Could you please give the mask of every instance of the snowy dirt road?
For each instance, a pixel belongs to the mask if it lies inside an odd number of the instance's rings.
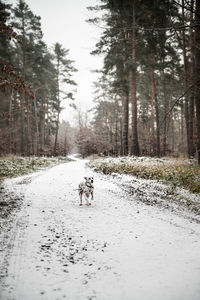
[[[5,184],[6,188],[24,197],[22,206],[17,215],[14,227],[9,234],[7,245],[1,253],[1,279],[0,300],[36,300],[43,299],[52,300],[57,299],[82,300],[86,299],[115,300],[200,300],[200,225],[162,208],[148,206],[138,201],[136,195],[129,196],[126,192],[103,176],[94,173],[85,167],[85,161],[80,160],[63,164],[41,172],[19,178],[6,180]],[[91,206],[79,206],[78,192],[74,191],[83,177],[92,174],[95,179],[94,183],[95,187],[94,200]]]

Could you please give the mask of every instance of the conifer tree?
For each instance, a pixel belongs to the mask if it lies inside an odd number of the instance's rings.
[[[61,44],[57,43],[54,46],[54,57],[56,72],[56,94],[57,102],[56,106],[57,108],[56,129],[55,137],[54,150],[54,155],[56,155],[57,147],[58,134],[60,117],[60,113],[62,108],[61,105],[61,101],[64,99],[68,99],[73,100],[73,93],[72,86],[76,85],[75,81],[71,78],[73,74],[76,70],[73,65],[73,61],[68,58],[69,50],[64,49]]]

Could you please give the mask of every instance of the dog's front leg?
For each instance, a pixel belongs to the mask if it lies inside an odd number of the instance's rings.
[[[94,200],[93,189],[91,192],[91,199]]]
[[[87,194],[85,194],[86,205],[88,206],[92,204],[90,202],[89,204],[88,198],[89,200],[89,195]]]
[[[80,202],[80,206],[82,206],[82,197],[83,193],[81,192],[79,192]]]

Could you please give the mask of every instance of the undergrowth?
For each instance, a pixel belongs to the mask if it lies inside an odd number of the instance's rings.
[[[9,157],[1,158],[0,161],[0,181],[8,177],[13,177],[21,175],[25,175],[34,171],[36,171],[40,169],[58,164],[63,162],[70,161],[70,159],[65,157],[51,157],[53,158],[45,157],[34,157],[36,156],[26,157],[11,156]]]
[[[89,164],[96,171],[102,172],[104,174],[110,174],[114,173],[127,174],[146,179],[153,179],[158,180],[163,182],[167,182],[171,183],[175,187],[183,187],[189,190],[194,193],[200,193],[200,167],[196,165],[178,161],[174,164],[171,164],[166,161],[166,163],[158,164],[144,164],[141,162],[136,161],[136,162],[127,163],[123,160],[116,163],[112,162],[112,158],[111,161],[107,162],[103,160],[95,160]]]

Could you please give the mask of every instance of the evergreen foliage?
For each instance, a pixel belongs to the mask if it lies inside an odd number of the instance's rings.
[[[99,4],[88,9],[96,14],[94,18],[87,21],[93,24],[104,28],[101,37],[92,54],[104,56],[104,66],[101,72],[102,80],[110,87],[106,94],[104,84],[96,92],[95,120],[93,123],[94,131],[97,131],[99,117],[102,121],[109,114],[107,109],[102,117],[102,108],[106,103],[110,103],[112,98],[116,98],[122,113],[116,115],[115,121],[110,118],[111,123],[120,123],[120,139],[115,154],[139,154],[140,147],[140,154],[158,156],[186,154],[190,157],[194,157],[196,150],[199,154],[197,143],[199,133],[197,117],[195,121],[195,109],[198,113],[198,104],[194,105],[195,81],[197,77],[195,61],[198,61],[198,49],[199,23],[194,21],[198,18],[198,0],[184,1],[156,0],[152,1],[130,0],[98,0]],[[116,133],[113,125],[112,133],[108,134],[105,144],[112,142],[110,137]],[[105,129],[101,133],[102,141],[105,140]],[[100,97],[104,89],[104,98]],[[102,127],[106,126],[106,120]]]
[[[58,117],[62,108],[61,103],[62,99],[69,99],[73,100],[73,92],[71,86],[76,85],[72,77],[75,70],[73,63],[69,58],[69,50],[62,49],[62,45],[56,43],[54,51],[50,52],[43,40],[43,35],[41,27],[41,18],[33,13],[24,0],[19,0],[15,7],[7,6],[0,0],[1,16],[5,16],[2,20],[1,26],[0,45],[1,79],[0,90],[2,100],[0,106],[1,117],[0,122],[0,134],[1,138],[0,147],[0,154],[12,152],[24,155],[38,154],[36,155],[46,154],[50,155],[55,154],[59,154],[59,146],[56,152],[53,146],[54,135],[58,136],[59,122]],[[60,93],[65,96],[58,97],[58,80],[62,86]],[[57,64],[58,60],[60,64],[59,69]],[[5,73],[5,69],[9,70]]]

